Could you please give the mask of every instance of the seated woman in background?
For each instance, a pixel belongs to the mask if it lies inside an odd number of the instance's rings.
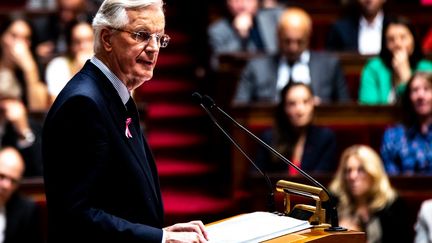
[[[353,230],[365,231],[367,236],[367,242],[413,242],[409,237],[412,227],[408,223],[405,205],[391,185],[388,177],[383,167],[382,162],[378,154],[371,147],[364,145],[354,145],[344,150],[341,156],[340,163],[335,176],[330,185],[330,191],[337,197],[338,201],[339,223],[343,227]]]
[[[427,70],[432,71],[432,62],[425,59],[419,42],[413,27],[406,19],[401,18],[390,19],[384,28],[384,35],[382,49],[379,56],[375,57],[368,61],[362,71],[359,90],[359,103],[372,105],[385,104],[393,104],[404,90],[409,79],[414,71],[420,70],[425,71]]]
[[[267,131],[263,134],[263,140],[268,143],[280,153],[302,169],[308,172],[333,172],[336,167],[336,139],[334,134],[330,129],[313,125],[314,107],[314,96],[310,87],[303,83],[298,83],[292,82],[284,87],[281,92],[281,101],[277,107],[274,128]],[[277,158],[273,156],[263,149],[257,153],[257,161],[263,170],[268,171],[285,171],[290,173],[290,175],[297,174],[296,169],[289,167]]]
[[[31,39],[32,31],[30,26],[26,20],[19,18],[0,19],[0,72],[11,73],[15,81],[20,84],[23,94],[22,100],[23,100],[27,108],[31,110],[45,110],[48,106],[48,97],[46,87],[44,83],[40,79],[38,67],[31,50]]]
[[[66,33],[66,41],[68,45],[68,52],[66,55],[57,57],[50,61],[47,66],[45,76],[51,101],[53,101],[73,75],[77,73],[87,60],[91,58],[93,54],[93,41],[94,39],[92,26],[86,22],[74,22]]]
[[[407,85],[407,89],[403,95],[401,102],[402,123],[396,125],[387,129],[384,133],[381,148],[381,153],[387,173],[392,174],[407,174],[422,173],[432,175],[432,152],[430,146],[432,140],[432,72],[416,72]]]

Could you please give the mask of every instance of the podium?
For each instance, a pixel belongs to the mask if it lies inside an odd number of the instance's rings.
[[[309,228],[270,238],[266,240],[261,241],[257,240],[241,240],[225,239],[224,242],[254,242],[277,243],[284,243],[288,242],[297,243],[307,243],[305,242],[322,243],[345,242],[350,243],[366,243],[366,236],[364,232],[350,230],[339,232],[330,232],[323,230],[327,227],[319,226],[313,226]],[[245,214],[239,215],[220,220],[206,225],[210,228],[213,226],[226,223],[227,221],[231,221],[236,219],[240,217]],[[233,225],[227,225],[226,232],[218,232],[221,234],[236,234],[234,233],[243,234],[250,234],[249,230],[232,231]],[[212,242],[212,238],[210,238],[210,242]]]

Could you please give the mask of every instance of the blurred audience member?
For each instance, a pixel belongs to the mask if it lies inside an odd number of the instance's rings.
[[[263,133],[263,140],[269,144],[285,157],[302,169],[308,172],[333,172],[336,168],[336,142],[335,135],[330,129],[313,125],[314,107],[314,100],[312,90],[308,85],[301,83],[290,83],[281,91],[281,101],[277,107],[275,119],[275,127]],[[277,158],[272,156],[266,149],[260,149],[257,156],[257,161],[262,169],[266,171],[285,171],[292,175],[299,173],[293,167],[289,167]]]
[[[37,243],[42,242],[42,236],[39,218],[39,214],[35,202],[19,194],[17,190],[25,168],[23,161],[19,153],[14,148],[8,147],[0,150],[0,242],[9,243],[16,243],[20,242]]]
[[[432,199],[423,202],[419,211],[416,224],[415,225],[415,229],[416,233],[415,236],[414,243],[432,243]]]
[[[312,30],[312,22],[310,16],[303,10],[299,8],[291,7],[283,12],[278,27],[278,32],[280,51],[278,54],[269,56],[257,57],[249,61],[242,73],[240,79],[234,99],[234,103],[265,102],[277,102],[279,97],[278,94],[282,88],[290,82],[301,82],[311,86],[317,102],[328,102],[349,101],[349,96],[345,79],[338,59],[327,53],[323,52],[309,51],[309,45],[310,37]]]
[[[8,72],[0,72],[0,147],[10,146],[16,148],[24,159],[26,166],[24,176],[28,177],[35,176],[42,176],[41,142],[40,140],[41,126],[35,122],[31,121],[28,116],[26,108],[20,99],[21,95],[21,87],[13,80],[13,76]]]
[[[367,62],[362,72],[361,77],[359,91],[359,102],[362,104],[368,104],[372,105],[379,104],[393,104],[401,94],[405,88],[407,83],[411,76],[413,71],[420,70],[428,70],[432,71],[432,62],[425,59],[416,35],[414,28],[406,18],[400,18],[390,19],[384,29],[383,47],[380,53],[379,57],[375,57]]]
[[[48,97],[45,84],[40,79],[40,77],[37,64],[31,51],[31,39],[32,31],[30,26],[23,18],[8,18],[0,22],[0,72],[5,73],[11,73],[8,76],[13,78],[13,81],[20,84],[22,92],[22,99],[29,110],[45,110],[48,105]]]
[[[226,5],[228,12],[228,16],[220,19],[211,24],[208,28],[209,43],[212,54],[211,65],[215,70],[218,66],[218,55],[222,53],[229,53],[245,51],[252,52],[275,53],[277,50],[277,40],[276,27],[282,8],[277,7],[265,8],[260,7],[261,0],[226,0]]]
[[[384,133],[381,149],[381,153],[387,173],[392,174],[410,174],[423,173],[432,174],[432,154],[430,148],[432,140],[432,72],[416,72],[407,85],[407,88],[401,100],[402,123],[389,128]]]
[[[374,55],[379,53],[381,49],[382,37],[384,23],[387,21],[387,16],[385,16],[383,9],[386,0],[357,0],[353,3],[354,13],[336,22],[332,27],[327,37],[326,48],[333,51],[354,51],[364,55]]]
[[[82,68],[86,60],[90,59],[93,54],[93,41],[94,39],[92,26],[86,22],[75,22],[66,33],[66,39],[68,46],[68,50],[67,54],[55,58],[48,63],[45,75],[49,93],[52,101],[53,101],[60,91],[78,70]]]
[[[39,18],[35,18],[34,24],[35,24],[37,46],[36,47],[36,54],[42,64],[46,64],[50,60],[56,56],[65,54],[68,50],[67,40],[67,33],[70,25],[76,21],[85,21],[91,23],[93,13],[88,12],[86,0],[57,0],[57,10],[51,15],[44,16]]]
[[[371,147],[364,145],[354,145],[344,150],[341,156],[340,163],[335,176],[330,186],[330,190],[336,195],[339,201],[338,206],[340,225],[348,229],[362,231],[366,232],[367,238],[367,242],[380,242],[384,243],[403,242],[408,242],[413,241],[408,236],[412,226],[408,224],[408,217],[405,203],[400,198],[395,190],[391,185],[388,177],[385,171],[380,157]]]

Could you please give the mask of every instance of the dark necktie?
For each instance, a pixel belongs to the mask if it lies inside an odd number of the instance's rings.
[[[289,75],[287,85],[291,83],[295,82],[293,78],[293,70],[294,62],[288,61],[287,64],[288,62],[289,71]]]

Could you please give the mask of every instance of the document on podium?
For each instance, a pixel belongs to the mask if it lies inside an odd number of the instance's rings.
[[[313,227],[305,220],[301,220],[286,216],[280,216],[276,214],[267,212],[259,212],[244,214],[210,225],[206,227],[209,235],[209,242],[214,243],[218,243],[259,242],[267,240],[291,233]]]

